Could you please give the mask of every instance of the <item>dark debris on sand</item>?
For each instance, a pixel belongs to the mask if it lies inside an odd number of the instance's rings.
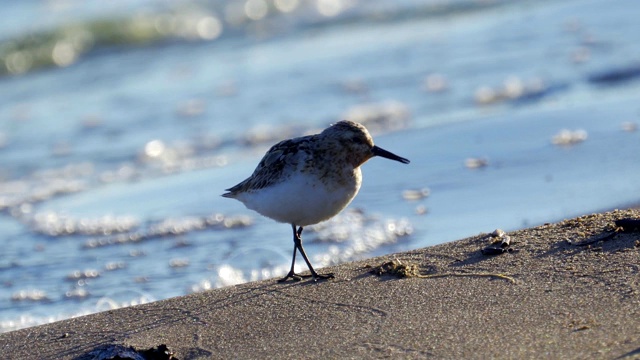
[[[144,350],[139,350],[132,347],[128,347],[121,345],[107,345],[99,347],[91,351],[87,354],[77,357],[76,360],[178,360],[164,343],[159,346]]]

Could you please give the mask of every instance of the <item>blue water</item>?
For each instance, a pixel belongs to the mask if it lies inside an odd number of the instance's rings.
[[[477,2],[351,2],[302,0],[291,13],[279,13],[271,4],[264,18],[229,25],[223,14],[242,8],[243,2],[189,3],[181,10],[222,19],[224,30],[215,40],[173,38],[155,42],[97,47],[63,67],[46,67],[0,78],[0,332],[89,313],[284,274],[291,257],[290,227],[263,218],[219,194],[248,176],[270,145],[284,138],[319,130],[344,117],[363,122],[371,130],[378,145],[411,160],[410,166],[375,158],[363,166],[364,186],[348,210],[330,221],[305,230],[306,249],[317,267],[450,241],[497,228],[511,230],[578,215],[635,204],[640,201],[640,132],[633,130],[640,122],[640,43],[639,2],[632,0]],[[167,2],[147,0],[99,11],[101,2],[16,1],[0,15],[0,40],[100,17],[164,13]],[[551,139],[563,129],[585,131],[587,138],[570,145],[554,145]],[[430,189],[430,196],[415,200],[407,198],[406,190]],[[478,169],[465,166],[466,159],[482,159],[487,165]],[[341,10],[329,17],[318,12],[326,8]]]

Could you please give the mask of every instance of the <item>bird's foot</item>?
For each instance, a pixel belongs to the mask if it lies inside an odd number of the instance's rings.
[[[286,275],[286,276],[278,280],[279,283],[285,282],[289,279],[291,279],[295,281],[300,281],[304,278],[313,278],[313,281],[317,281],[329,279],[333,279],[334,278],[334,274],[333,273],[325,274],[319,274],[314,272],[314,273],[308,275],[304,275],[296,274],[295,272],[291,271]]]
[[[314,276],[312,275],[304,275],[296,274],[295,272],[291,271],[285,276],[277,281],[280,283],[287,281],[289,279],[291,279],[295,281],[300,281],[304,278],[308,278]]]

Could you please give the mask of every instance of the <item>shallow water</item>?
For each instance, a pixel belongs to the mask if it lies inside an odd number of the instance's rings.
[[[242,2],[226,2],[167,10],[161,1],[132,1],[128,8],[99,13],[90,1],[55,7],[56,2],[16,2],[16,6],[0,15],[8,42],[37,30],[50,29],[107,16],[113,25],[123,24],[122,13],[189,15],[196,22],[218,16],[225,28],[214,40],[172,34],[119,45],[95,41],[92,48],[64,67],[43,62],[40,67],[0,78],[0,238],[0,332],[82,314],[285,274],[291,251],[290,227],[262,218],[219,194],[250,174],[266,149],[280,139],[315,131],[342,117],[362,122],[372,131],[378,145],[411,160],[410,166],[375,158],[363,166],[364,185],[348,211],[326,223],[305,230],[306,249],[317,267],[440,243],[499,228],[510,230],[634,203],[640,199],[639,134],[633,127],[640,122],[640,47],[634,35],[640,33],[636,1],[597,1],[513,2],[426,2],[370,3],[330,1],[301,2],[295,11],[283,15],[270,6],[264,18],[231,24],[227,15]],[[556,145],[552,140],[563,129],[578,130],[574,144]],[[49,13],[40,26],[32,27],[12,19]],[[346,7],[331,17],[318,12],[338,9],[336,3]]]

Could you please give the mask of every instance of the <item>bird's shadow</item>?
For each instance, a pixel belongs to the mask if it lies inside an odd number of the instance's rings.
[[[640,355],[640,347],[637,348],[619,356],[619,357],[614,358],[617,360],[620,359],[633,358],[631,357],[635,358],[636,355]]]
[[[465,252],[461,258],[451,262],[449,266],[458,267],[473,265],[498,257],[515,256],[521,251],[525,251],[536,254],[534,256],[540,258],[559,255],[566,256],[571,256],[588,251],[599,251],[610,253],[632,249],[640,247],[640,229],[632,227],[633,228],[622,228],[614,229],[604,228],[598,232],[586,237],[575,235],[575,239],[570,237],[566,240],[561,240],[550,243],[544,243],[544,239],[537,239],[524,244],[519,244],[518,238],[518,234],[512,234],[513,244],[505,250],[502,254],[494,255],[487,255],[482,252],[483,247],[487,245],[488,241],[486,235],[479,235],[469,240],[473,244],[477,244],[476,249]],[[426,252],[425,256],[430,255]]]
[[[542,253],[537,257],[545,257],[557,255],[570,256],[585,252],[599,252],[612,253],[629,249],[633,249],[639,246],[640,242],[640,232],[635,230],[625,231],[606,230],[606,229],[595,234],[582,238],[558,241],[550,245],[550,249]]]

